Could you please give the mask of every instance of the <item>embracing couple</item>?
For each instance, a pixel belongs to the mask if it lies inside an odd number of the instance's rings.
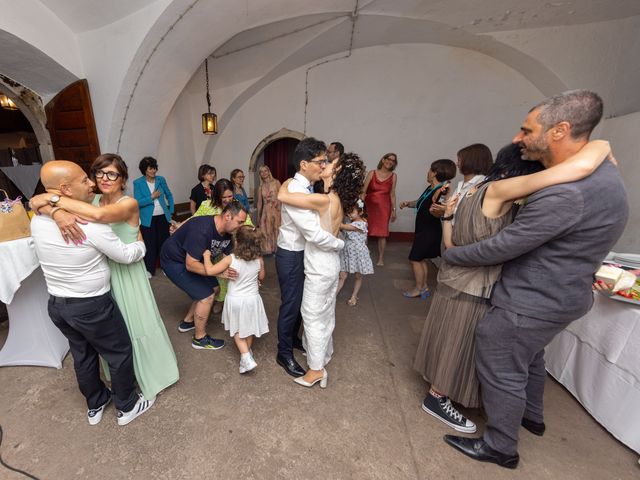
[[[278,348],[277,363],[302,386],[310,387],[319,382],[322,388],[326,387],[328,375],[325,368],[333,352],[332,335],[335,325],[335,301],[340,265],[339,252],[345,245],[338,235],[345,211],[351,211],[356,203],[364,181],[365,169],[364,164],[356,154],[348,153],[335,160],[327,159],[325,143],[311,137],[301,141],[295,149],[293,161],[297,173],[280,188],[278,200],[282,202],[282,220],[277,242],[276,265],[281,294],[281,304],[278,320]],[[293,354],[294,348],[304,351],[306,347],[308,368],[306,372],[298,363]],[[313,182],[324,181],[325,193],[313,194]],[[302,323],[304,327],[304,341],[297,336]]]

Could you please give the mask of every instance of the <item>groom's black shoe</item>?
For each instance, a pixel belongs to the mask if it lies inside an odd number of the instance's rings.
[[[544,422],[535,422],[524,417],[523,417],[520,425],[533,434],[539,436],[543,436],[545,432],[546,427]]]
[[[282,357],[279,355],[277,355],[276,360],[278,364],[286,371],[286,373],[294,377],[301,377],[305,375],[305,371],[297,362],[293,357],[287,358]]]
[[[302,353],[303,351],[303,355],[306,355],[306,351],[303,345],[302,339],[296,338],[293,343],[293,348],[301,351]]]
[[[507,455],[497,451],[492,448],[481,438],[472,438],[449,435],[444,435],[444,441],[459,451],[471,458],[478,461],[494,463],[505,468],[515,469],[519,461],[519,454]]]

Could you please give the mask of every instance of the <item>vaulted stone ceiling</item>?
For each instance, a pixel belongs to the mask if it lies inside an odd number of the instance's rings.
[[[607,115],[615,116],[640,110],[640,64],[640,0],[581,0],[532,2],[528,0],[488,0],[476,3],[465,0],[52,0],[30,0],[22,7],[12,6],[17,18],[12,23],[0,17],[0,49],[10,54],[0,56],[0,70],[48,98],[74,78],[88,77],[93,90],[104,93],[102,109],[98,104],[97,116],[109,138],[107,145],[118,148],[127,110],[131,121],[140,122],[151,105],[158,113],[159,124],[167,115],[173,103],[188,81],[201,70],[204,58],[210,54],[214,89],[248,81],[249,86],[238,98],[242,101],[288,70],[354,48],[402,43],[432,43],[474,50],[500,60],[526,77],[545,95],[566,87],[594,87],[606,97]],[[15,21],[28,23],[37,9],[48,12],[58,33],[31,39],[33,26],[14,29]],[[102,80],[112,74],[99,65],[103,57],[116,66],[113,81]],[[118,33],[135,31],[136,41],[118,45]],[[590,49],[599,42],[601,27],[609,44],[593,53]],[[351,45],[352,18],[357,4],[357,16]],[[570,53],[564,52],[564,43],[572,44]],[[149,146],[158,141],[150,134]],[[57,49],[46,48],[62,41]],[[580,30],[586,24],[598,26]]]
[[[359,2],[361,11],[376,10],[377,14],[413,18],[427,19],[475,33],[532,28],[547,26],[570,25],[626,18],[640,14],[640,3],[636,0],[562,0],[534,2],[530,0],[488,0],[472,2],[465,0],[363,0]],[[39,0],[43,5],[54,13],[76,34],[95,29],[117,21],[157,1],[168,4],[172,2],[166,0]],[[344,6],[352,10],[356,2],[343,2]],[[311,12],[314,0],[300,0],[309,4]],[[268,0],[262,0],[262,5],[268,5]]]

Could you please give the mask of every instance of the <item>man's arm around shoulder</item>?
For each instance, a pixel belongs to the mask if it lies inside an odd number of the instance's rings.
[[[317,245],[321,250],[330,251],[340,251],[344,246],[344,241],[336,237],[321,227],[314,212],[310,210],[301,209],[287,205],[282,206],[286,209],[291,219],[298,231],[302,234],[306,241]],[[307,191],[299,182],[294,180],[289,183],[287,187],[290,192],[306,193]]]
[[[529,252],[572,229],[578,221],[582,218],[583,200],[581,192],[570,184],[564,184],[540,190],[529,197],[525,206],[521,209],[513,223],[507,226],[495,236],[473,244],[448,249],[443,255],[443,259],[449,264],[461,266],[474,266],[497,265],[514,259]]]
[[[138,241],[128,244],[122,242],[113,231],[109,225],[93,223],[81,226],[87,235],[87,242],[92,245],[99,251],[115,262],[125,264],[130,264],[138,261],[142,259],[146,252],[146,247],[142,241]]]

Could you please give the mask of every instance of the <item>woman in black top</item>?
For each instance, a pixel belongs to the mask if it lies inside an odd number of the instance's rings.
[[[215,182],[217,174],[216,170],[212,165],[204,164],[198,168],[198,179],[201,182],[192,188],[190,198],[190,210],[192,215],[196,212],[202,202],[211,198],[211,185]]]
[[[433,216],[429,211],[432,204],[437,202],[448,186],[448,181],[456,175],[456,166],[454,162],[447,159],[433,161],[427,173],[427,180],[428,186],[419,199],[409,202],[405,201],[400,203],[400,208],[410,207],[416,208],[415,235],[413,245],[409,257],[415,277],[415,287],[402,293],[405,297],[410,298],[420,297],[425,300],[430,294],[427,283],[427,265],[424,260],[440,256],[442,232],[441,221],[438,217]]]

